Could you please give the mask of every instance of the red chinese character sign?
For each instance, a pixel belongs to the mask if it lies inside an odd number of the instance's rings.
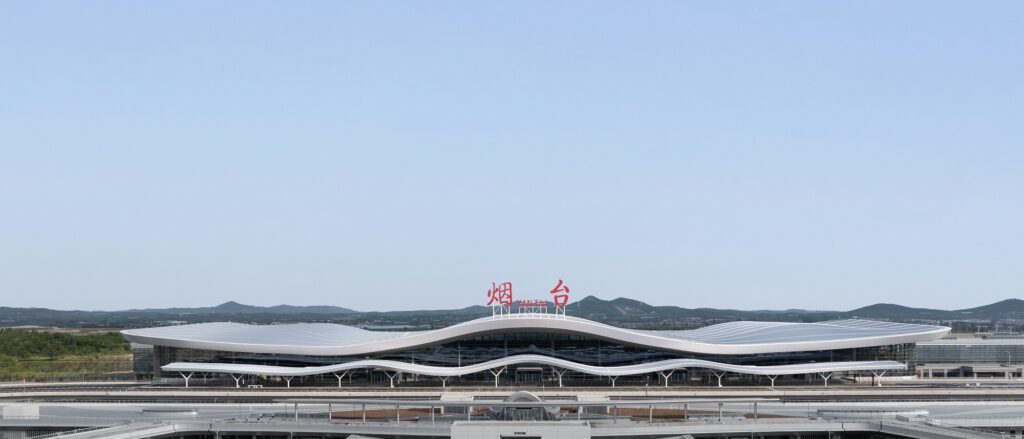
[[[548,315],[550,307],[554,304],[554,316],[565,316],[569,298],[569,289],[560,278],[557,284],[550,292],[553,296],[553,301],[545,300],[517,300],[515,304],[519,314]],[[506,282],[499,284],[492,281],[492,286],[487,292],[488,301],[486,305],[492,307],[492,317],[498,317],[511,316],[513,305],[512,282]]]
[[[512,287],[511,282],[506,282],[499,284],[492,282],[492,287],[486,292],[489,299],[487,305],[492,307],[492,315],[496,316],[511,313],[511,306],[513,302]]]
[[[566,308],[569,298],[569,288],[564,283],[562,279],[559,279],[557,285],[550,292],[553,296],[555,307],[555,313],[556,315],[560,314],[565,316]]]

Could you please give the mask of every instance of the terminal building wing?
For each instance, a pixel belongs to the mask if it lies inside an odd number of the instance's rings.
[[[133,343],[153,346],[151,370],[155,377],[184,377],[187,384],[192,375],[232,377],[235,385],[283,382],[290,387],[294,378],[305,384],[380,383],[386,385],[448,385],[450,377],[461,383],[581,385],[607,384],[660,385],[691,383],[721,385],[724,375],[729,380],[775,382],[776,378],[806,379],[865,374],[910,373],[916,343],[940,339],[949,333],[949,327],[859,320],[840,320],[815,323],[731,322],[690,330],[659,331],[627,329],[573,317],[538,314],[513,314],[482,318],[435,330],[399,332],[375,331],[342,325],[321,323],[261,325],[210,323],[126,330],[123,336]]]

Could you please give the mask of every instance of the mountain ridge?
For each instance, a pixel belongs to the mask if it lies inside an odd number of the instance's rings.
[[[284,304],[265,307],[230,301],[213,306],[139,309],[108,311],[55,310],[44,308],[22,308],[0,307],[0,327],[32,325],[133,327],[149,325],[204,322],[225,320],[264,323],[323,321],[358,325],[373,322],[395,322],[420,326],[441,326],[492,314],[488,306],[478,305],[454,309],[399,311],[359,311],[335,305],[296,306]],[[708,308],[686,308],[670,305],[652,305],[639,300],[623,297],[607,300],[590,295],[569,304],[567,308],[570,315],[623,326],[657,326],[659,322],[681,327],[737,320],[767,320],[805,322],[852,318],[900,321],[922,321],[933,322],[966,321],[981,325],[986,321],[1017,320],[1024,326],[1024,300],[1012,298],[977,307],[954,310],[918,308],[889,303],[878,303],[848,311],[791,309],[781,310],[747,310]]]

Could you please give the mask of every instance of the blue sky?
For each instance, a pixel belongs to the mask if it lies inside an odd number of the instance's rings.
[[[229,300],[255,304],[331,304],[366,310],[462,307],[483,302],[489,282],[510,280],[519,298],[543,298],[561,277],[576,296],[631,297],[655,304],[691,307],[848,309],[878,302],[957,309],[1024,295],[1024,6],[1019,2],[300,2],[24,2],[0,4],[0,305],[92,309],[212,305]]]

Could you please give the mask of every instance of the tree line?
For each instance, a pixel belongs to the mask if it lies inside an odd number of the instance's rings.
[[[129,352],[129,344],[119,333],[113,332],[76,335],[62,333],[8,329],[0,329],[0,357],[21,359],[58,358],[72,356],[97,356],[125,354]]]

